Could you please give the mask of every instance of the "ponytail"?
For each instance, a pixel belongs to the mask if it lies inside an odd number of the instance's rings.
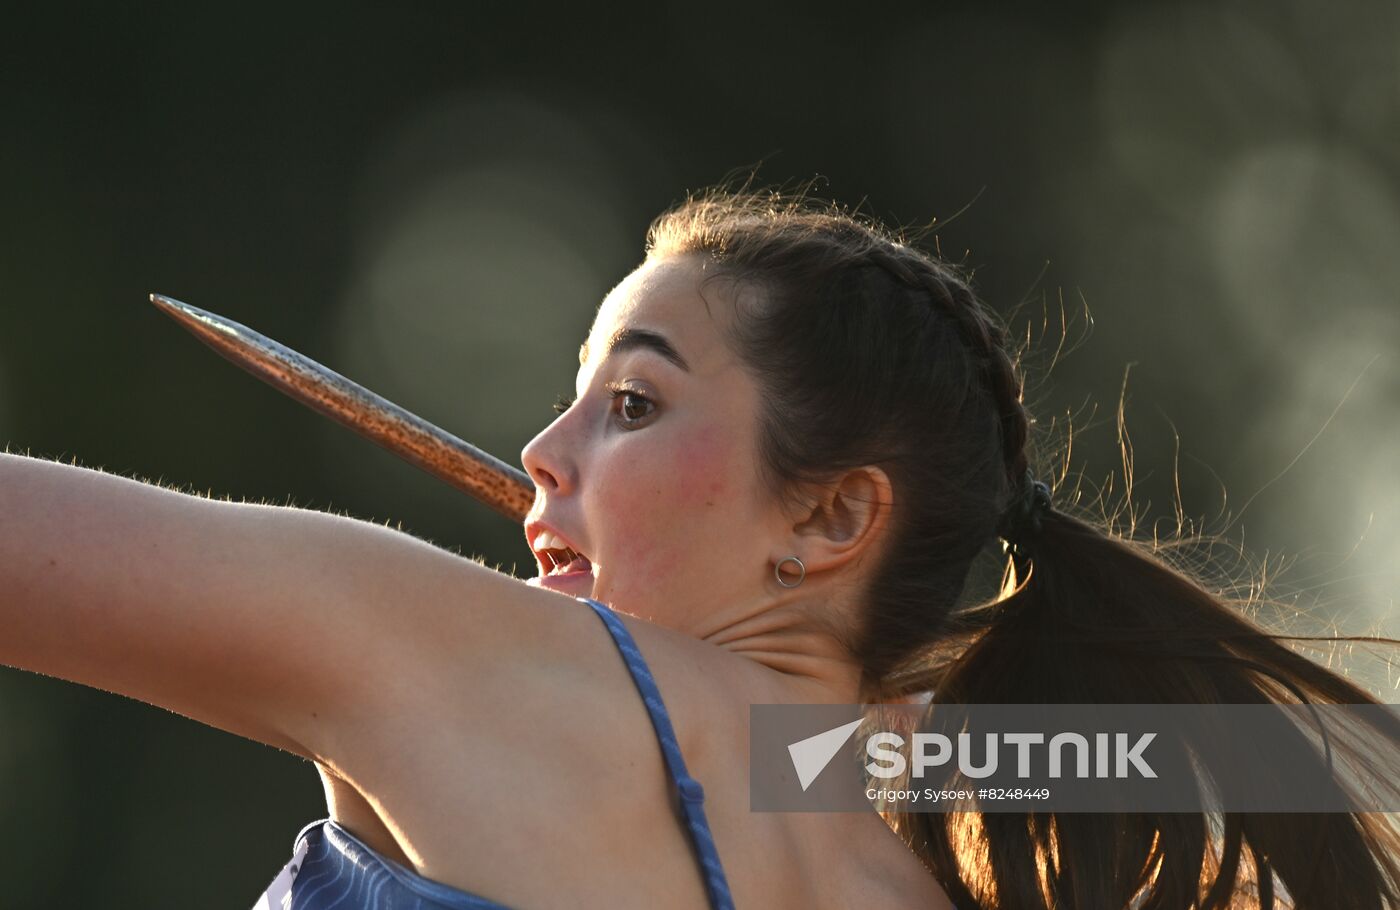
[[[1365,690],[1297,653],[1247,619],[1243,613],[1155,554],[1148,544],[1112,536],[1084,520],[1051,508],[1032,511],[1039,526],[1012,545],[1011,594],[958,618],[965,649],[916,683],[936,691],[936,702],[963,704],[1159,704],[1377,703]],[[1400,905],[1400,837],[1384,816],[1361,813],[1224,813],[1223,822],[1203,813],[980,813],[970,820],[954,814],[896,813],[890,822],[929,863],[959,908],[1187,908],[1211,910],[1240,906],[1241,888],[1254,887],[1249,907],[1276,908],[1275,875],[1287,893],[1289,907],[1335,910],[1379,910]],[[1392,748],[1400,747],[1400,724],[1380,725],[1373,732]],[[1202,744],[1184,742],[1183,747],[1198,755]]]

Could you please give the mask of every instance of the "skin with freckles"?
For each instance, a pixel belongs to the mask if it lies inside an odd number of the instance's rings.
[[[541,489],[532,517],[540,516],[591,558],[596,576],[589,594],[622,610],[702,637],[706,632],[702,600],[753,596],[740,579],[760,576],[766,556],[765,535],[774,523],[753,468],[754,410],[757,392],[722,339],[716,318],[732,318],[732,307],[712,306],[708,312],[698,297],[697,270],[687,261],[646,266],[626,278],[603,302],[588,338],[588,360],[579,367],[574,404],[524,449],[522,460]],[[607,340],[622,327],[643,327],[664,335],[686,360],[687,371],[646,347],[606,354]],[[699,509],[706,500],[724,504],[722,509]]]
[[[858,595],[868,558],[876,553],[892,502],[888,478],[877,468],[857,469],[787,506],[763,480],[758,460],[761,390],[727,343],[726,332],[737,313],[728,282],[701,283],[714,269],[698,256],[649,260],[619,283],[602,302],[582,352],[573,404],[524,448],[521,460],[538,488],[528,521],[542,521],[592,561],[593,573],[558,580],[544,577],[531,582],[572,595],[591,596],[621,611],[714,643],[813,685],[813,697],[857,701],[859,669],[824,624],[854,622],[859,610]],[[684,368],[648,345],[609,345],[615,335],[641,329],[663,338],[684,362]],[[807,577],[797,589],[777,585],[773,566],[790,554],[807,564]]]

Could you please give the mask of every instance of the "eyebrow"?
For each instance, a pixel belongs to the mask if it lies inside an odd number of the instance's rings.
[[[687,372],[691,369],[686,361],[663,335],[654,331],[635,328],[622,328],[613,334],[608,340],[605,357],[613,354],[635,349],[646,349],[655,352],[682,370]],[[579,360],[582,365],[588,359],[588,345],[586,341],[579,349]]]

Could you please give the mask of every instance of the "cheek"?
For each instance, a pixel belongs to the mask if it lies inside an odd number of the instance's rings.
[[[695,549],[698,535],[705,534],[709,520],[722,514],[743,514],[734,500],[741,466],[732,443],[716,430],[697,429],[678,434],[665,447],[651,447],[631,458],[619,458],[619,467],[600,480],[598,491],[610,527],[623,533],[613,544],[614,560],[627,567],[627,574],[643,585],[653,585],[674,572]]]
[[[692,432],[684,437],[673,461],[673,469],[676,480],[676,503],[687,510],[710,510],[733,504],[726,502],[734,487],[738,466],[735,462],[731,447],[720,433],[710,430]]]

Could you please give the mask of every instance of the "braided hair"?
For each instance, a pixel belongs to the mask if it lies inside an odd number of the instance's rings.
[[[831,630],[860,660],[868,701],[931,688],[923,662],[929,647],[968,619],[954,620],[950,612],[966,584],[970,567],[1019,500],[1029,461],[1030,418],[1022,400],[1024,385],[1003,324],[953,267],[846,213],[771,194],[711,192],[656,219],[647,235],[649,258],[702,253],[714,264],[704,286],[726,285],[742,308],[730,340],[765,392],[758,451],[769,481],[780,495],[870,462],[886,467],[896,488],[895,529],[877,572],[861,628]]]
[[[705,190],[659,216],[647,232],[647,257],[701,256],[706,270],[702,295],[716,284],[729,293],[737,312],[727,339],[762,390],[758,448],[763,472],[778,496],[870,464],[885,469],[895,490],[891,527],[853,627],[830,629],[862,667],[862,698],[868,703],[931,691],[948,703],[1268,703],[1288,693],[1320,703],[1375,703],[1370,693],[1291,650],[1217,593],[1175,568],[1149,542],[1118,537],[1090,518],[1050,504],[1050,486],[1033,479],[1032,420],[1024,401],[1024,378],[1004,324],[957,269],[881,226],[834,204],[746,187]],[[1226,816],[1223,838],[1210,817],[1189,814],[895,813],[887,820],[941,880],[953,901],[962,908],[1225,908],[1241,893],[1237,873],[1251,868],[1260,906],[1273,907],[1276,877],[1297,907],[1378,908],[1400,900],[1400,844],[1393,829],[1364,814]],[[987,604],[957,609],[975,559],[999,541],[1007,556],[1008,592]],[[1400,728],[1377,731],[1400,743]]]

